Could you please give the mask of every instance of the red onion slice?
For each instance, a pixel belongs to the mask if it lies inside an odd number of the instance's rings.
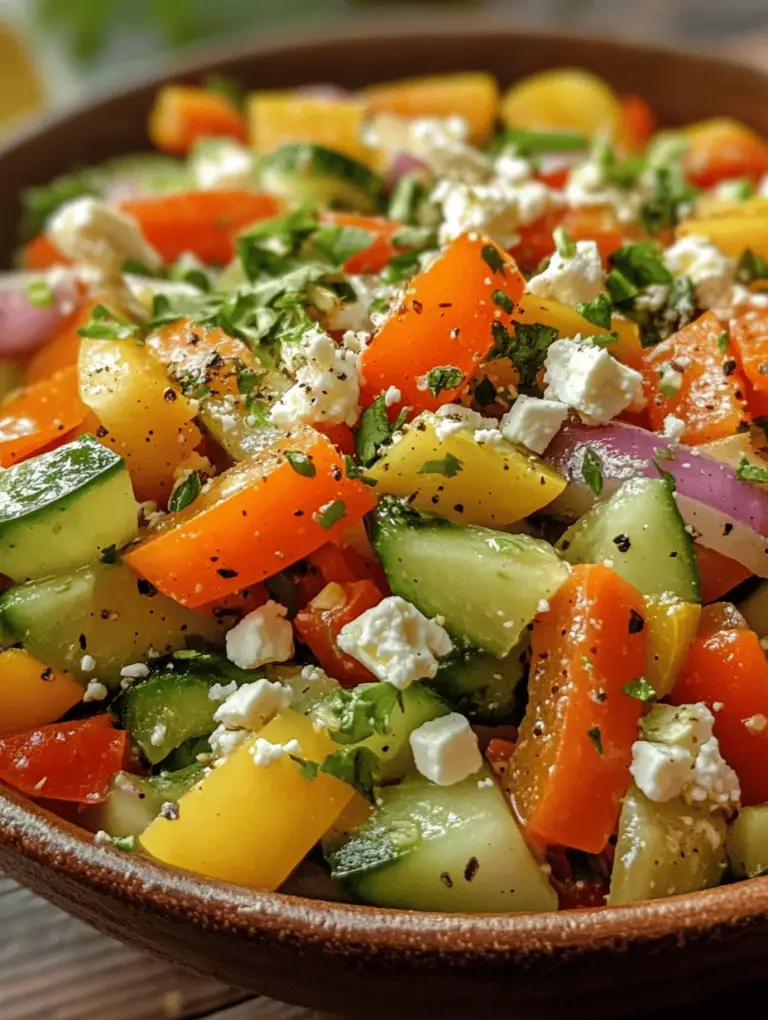
[[[768,578],[768,490],[736,478],[735,470],[730,465],[714,460],[694,447],[685,446],[636,426],[615,422],[607,426],[595,428],[569,421],[548,448],[545,458],[569,480],[568,488],[547,510],[568,520],[580,516],[599,499],[608,498],[626,479],[639,476],[658,477],[659,468],[672,474],[676,482],[679,508],[696,541],[737,561],[759,576]],[[603,488],[598,497],[583,478],[583,460],[588,447],[596,453],[602,465]]]
[[[37,307],[30,302],[27,289],[31,280],[46,280],[45,274],[15,273],[0,274],[0,357],[13,357],[32,353],[46,341],[63,318],[73,311],[76,298],[76,289],[72,273],[65,268],[52,274],[49,283],[53,296],[53,302],[48,307]]]

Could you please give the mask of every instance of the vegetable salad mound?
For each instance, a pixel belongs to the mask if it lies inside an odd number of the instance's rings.
[[[652,109],[584,71],[557,70],[525,79],[501,96],[489,75],[473,73],[380,84],[355,95],[331,88],[253,94],[171,85],[160,90],[147,127],[156,152],[123,157],[26,191],[20,270],[5,276],[0,465],[0,781],[90,829],[97,843],[259,890],[284,889],[408,910],[506,913],[627,904],[756,876],[768,869],[768,381],[768,147],[745,125],[724,118],[659,132]]]

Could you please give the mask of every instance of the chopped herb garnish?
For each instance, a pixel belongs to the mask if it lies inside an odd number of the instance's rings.
[[[385,315],[389,312],[390,304],[388,297],[380,297],[372,300],[368,307],[368,313],[369,317]]]
[[[577,303],[577,310],[588,322],[601,328],[610,329],[612,313],[612,303],[607,293],[600,293],[596,298],[589,302]]]
[[[98,304],[92,310],[89,322],[84,326],[78,329],[78,335],[86,339],[122,341],[136,338],[139,333],[138,326],[112,314],[104,305]]]
[[[576,255],[577,249],[576,244],[563,227],[557,227],[553,232],[553,238],[557,253],[564,259],[571,259]]]
[[[589,445],[585,451],[582,464],[582,475],[586,483],[596,496],[602,492],[603,486],[602,461],[596,451]]]
[[[200,473],[196,471],[192,471],[186,478],[175,486],[168,501],[168,509],[172,512],[177,512],[182,510],[191,504],[200,495],[202,488],[202,482]]]
[[[673,449],[667,446],[664,446],[656,448],[655,453],[657,459],[671,461],[675,460],[675,453]]]
[[[393,434],[399,431],[405,424],[410,408],[405,405],[399,412],[392,426],[392,432]]]
[[[421,178],[416,174],[408,174],[399,179],[390,199],[387,215],[390,220],[411,225],[417,223],[419,209],[426,198],[427,190]]]
[[[595,748],[598,754],[602,756],[604,752],[602,741],[601,731],[599,726],[596,726],[587,731],[587,735]]]
[[[431,474],[439,474],[449,478],[457,475],[462,468],[462,462],[451,453],[446,453],[445,457],[439,460],[435,460],[427,461],[419,467],[418,473]]]
[[[597,347],[607,347],[618,342],[620,338],[616,332],[608,332],[610,333],[597,334],[581,337],[581,343],[589,343]]]
[[[657,696],[656,690],[643,676],[630,681],[622,686],[622,691],[628,696],[643,702],[654,700]]]
[[[492,273],[498,273],[504,277],[506,273],[503,256],[496,246],[488,244],[483,246],[481,252],[481,256],[483,260],[490,269]]]
[[[329,529],[339,521],[346,516],[346,503],[342,500],[334,500],[322,506],[313,516],[316,522],[326,529]]]
[[[746,457],[742,457],[736,470],[735,475],[737,479],[745,481],[761,483],[768,483],[768,470],[750,462]]]
[[[728,349],[729,345],[729,335],[727,331],[723,331],[718,337],[717,342],[718,350],[722,353],[726,353]]]
[[[516,155],[523,157],[541,154],[567,152],[587,152],[590,146],[590,140],[587,136],[575,132],[561,131],[540,131],[521,128],[506,128],[494,141],[492,148],[493,153],[512,148]]]
[[[676,491],[676,481],[675,477],[671,472],[667,471],[661,467],[657,460],[654,460],[653,463],[661,478],[667,487],[668,491],[673,495]],[[767,472],[766,480],[768,480],[768,474]]]
[[[433,227],[410,226],[405,226],[396,234],[392,236],[391,243],[398,248],[416,248],[422,251],[431,248],[437,247],[438,240],[436,232]]]
[[[453,366],[437,366],[429,371],[426,376],[427,388],[432,396],[436,397],[444,390],[451,389],[455,389],[462,383],[464,376],[462,372],[457,368]]]
[[[739,282],[747,286],[755,281],[768,278],[768,261],[760,255],[747,248],[742,254],[738,262],[736,272],[736,277]]]
[[[411,278],[420,268],[420,258],[421,252],[417,249],[410,249],[399,253],[392,257],[380,275],[381,280],[387,284],[395,284]]]
[[[27,283],[26,290],[29,302],[33,307],[42,308],[48,308],[53,305],[55,298],[54,292],[48,282],[43,278],[33,278]]]
[[[641,289],[652,284],[671,284],[673,280],[672,275],[664,264],[660,249],[654,242],[644,241],[622,247],[612,254],[609,260],[612,267],[620,271],[624,278],[637,288]]]
[[[520,376],[518,387],[519,392],[529,395],[540,395],[540,390],[535,379],[543,366],[549,346],[557,339],[558,334],[555,328],[538,323],[530,324],[514,322],[514,334],[510,333],[499,321],[494,321],[491,328],[494,345],[488,356],[489,360],[497,358],[509,358],[517,368]]]
[[[371,487],[376,486],[377,482],[376,480],[366,475],[356,463],[353,457],[349,455],[343,455],[346,477],[351,479],[358,480]]]
[[[305,761],[293,755],[290,757],[300,765],[303,778],[312,781],[320,773],[331,775],[352,786],[372,803],[375,801],[374,788],[379,772],[379,758],[367,747],[345,747],[328,755],[322,763]]]
[[[384,734],[390,727],[390,716],[398,704],[402,705],[399,691],[390,684],[375,684],[346,689],[340,688],[327,695],[318,705],[316,711],[318,716],[328,727],[330,735],[336,743],[345,744],[358,743],[375,734]]]
[[[316,474],[316,468],[311,456],[301,452],[295,451],[286,451],[284,454],[285,459],[290,465],[296,473],[308,478],[313,478]]]
[[[119,837],[112,837],[112,841],[115,848],[123,852],[128,853],[132,852],[135,848],[136,842],[136,837],[132,834],[127,836]]]
[[[356,448],[357,458],[364,467],[369,467],[379,456],[380,449],[390,441],[392,432],[383,395],[379,395],[374,402],[363,412],[356,436]]]
[[[686,182],[679,162],[674,162],[648,170],[650,196],[644,204],[640,213],[640,219],[649,234],[656,234],[663,228],[675,228],[697,194],[697,190]]]
[[[493,292],[492,297],[493,302],[508,314],[512,314],[515,306],[513,300],[503,291],[498,289]]]
[[[100,562],[107,564],[114,564],[118,563],[120,558],[115,544],[111,544],[103,549],[100,556]]]
[[[122,263],[121,269],[121,273],[125,275],[131,275],[152,278],[157,277],[159,274],[143,263],[129,258]]]
[[[369,247],[373,241],[373,235],[367,230],[357,227],[330,225],[320,228],[313,236],[313,244],[316,251],[334,266],[341,266],[350,258]]]
[[[635,300],[639,293],[639,289],[618,269],[611,269],[606,278],[606,286],[611,300],[615,306],[624,310],[633,306]]]

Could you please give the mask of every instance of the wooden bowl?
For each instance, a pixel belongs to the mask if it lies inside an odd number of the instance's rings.
[[[498,1016],[501,1010],[515,1017],[603,1017],[707,998],[727,987],[739,996],[764,975],[768,946],[768,878],[630,907],[532,916],[474,916],[423,914],[335,904],[270,893],[261,894],[203,879],[94,845],[91,837],[11,792],[0,793],[0,867],[43,896],[109,934],[226,981],[291,1002],[368,1018]],[[759,71],[704,57],[612,42],[519,33],[475,20],[436,28],[371,31],[353,37],[260,43],[180,71],[179,77],[192,80],[214,71],[234,76],[250,87],[279,87],[326,81],[352,87],[406,75],[485,68],[503,82],[551,66],[577,63],[603,75],[621,91],[644,93],[669,125],[713,115],[735,115],[768,135],[768,78]],[[67,115],[41,123],[0,150],[0,251],[10,265],[19,212],[18,191],[72,167],[146,146],[145,126],[156,80],[101,99]]]

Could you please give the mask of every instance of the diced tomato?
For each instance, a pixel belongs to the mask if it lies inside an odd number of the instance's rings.
[[[648,420],[653,431],[662,430],[665,417],[671,414],[681,419],[687,425],[682,442],[695,445],[731,436],[750,421],[745,402],[746,381],[732,354],[725,349],[720,341],[724,331],[721,323],[713,313],[708,312],[647,352],[643,369]],[[665,394],[663,387],[669,385],[670,378],[673,385]]]
[[[126,749],[126,733],[114,729],[110,715],[103,714],[88,719],[49,725],[30,731],[0,736],[0,780],[29,796],[87,804],[100,802],[105,799],[112,774],[122,768]]]
[[[554,250],[553,232],[560,225],[574,241],[594,240],[606,265],[611,254],[623,245],[625,237],[625,231],[618,222],[612,209],[601,206],[577,209],[555,209],[531,224],[519,229],[520,241],[509,252],[524,272],[531,273],[536,271],[543,259],[551,255]]]
[[[372,217],[353,213],[323,212],[320,218],[323,224],[357,228],[367,231],[371,236],[371,245],[352,256],[344,265],[345,272],[356,275],[380,273],[386,266],[390,259],[405,249],[395,246],[392,242],[393,237],[403,230],[403,225],[381,217]]]
[[[763,725],[768,716],[768,663],[757,634],[745,626],[737,613],[726,603],[703,608],[699,632],[689,649],[670,698],[673,704],[705,703],[714,713],[714,734],[719,741],[722,755],[739,776],[744,806],[768,802],[768,728]]]
[[[299,639],[310,648],[326,672],[345,686],[352,686],[366,682],[375,682],[376,677],[359,662],[339,649],[337,643],[338,634],[344,626],[381,601],[383,595],[370,579],[350,582],[328,584],[294,619],[294,625]]]
[[[202,614],[211,615],[219,617],[228,616],[244,616],[265,604],[269,599],[269,593],[265,584],[254,584],[222,598],[198,607],[196,611]]]
[[[554,843],[596,853],[602,850],[615,828],[622,798],[628,785],[632,743],[636,740],[641,703],[623,692],[623,686],[644,673],[646,652],[645,607],[642,596],[620,576],[602,564],[575,566],[568,578],[551,599],[549,612],[538,615],[533,627],[528,709],[520,729],[509,781],[514,804],[529,837],[546,844]]]
[[[716,551],[703,546],[696,542],[694,546],[700,580],[702,603],[709,603],[721,598],[752,575],[749,570],[736,561],[727,557]]]
[[[688,146],[681,159],[688,179],[696,187],[708,189],[725,180],[746,177],[756,183],[768,172],[768,149],[762,139],[744,124],[724,118],[702,122],[686,130],[685,135]]]
[[[354,435],[350,427],[342,423],[333,424],[317,423],[313,426],[329,439],[339,451],[343,454],[351,456],[355,454],[355,442]]]

